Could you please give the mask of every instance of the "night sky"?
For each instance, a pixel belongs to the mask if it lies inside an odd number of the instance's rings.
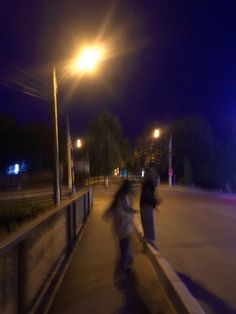
[[[70,117],[72,133],[78,135],[84,131],[89,121],[101,110],[108,109],[118,115],[126,136],[132,139],[137,135],[151,122],[167,123],[177,118],[194,114],[203,115],[212,126],[217,137],[227,136],[232,141],[236,136],[236,2],[228,0],[196,1],[184,0],[172,1],[168,0],[140,1],[129,0],[119,1],[105,1],[51,0],[43,1],[10,0],[1,2],[0,9],[0,83],[0,113],[12,113],[20,123],[40,121],[50,124],[50,105],[49,98],[51,87],[51,64],[55,64],[58,73],[59,85],[58,103],[60,120],[60,125],[63,129],[66,113]],[[65,65],[75,54],[81,44],[93,42],[96,40],[104,42],[111,47],[111,57],[103,62],[96,76],[79,78],[71,76],[64,77],[63,70]],[[25,92],[30,93],[37,97],[26,95]]]

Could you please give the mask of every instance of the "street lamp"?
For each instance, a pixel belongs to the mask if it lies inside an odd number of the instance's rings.
[[[170,133],[169,142],[169,150],[168,165],[168,170],[169,182],[169,186],[172,186],[173,182],[172,178],[173,176],[172,160],[172,132]]]
[[[74,61],[72,65],[72,69],[74,72],[78,72],[85,73],[83,72],[89,73],[93,72],[96,70],[97,66],[101,61],[104,57],[104,51],[103,47],[99,46],[95,46],[97,47],[85,47],[79,54]]]
[[[158,128],[154,129],[152,134],[152,138],[150,142],[150,153],[149,162],[156,162],[157,156],[156,145],[156,141],[160,136],[160,129],[156,129]]]
[[[169,139],[168,156],[168,175],[169,181],[168,179],[169,186],[171,186],[173,185],[173,181],[172,179],[173,175],[172,158],[172,133],[171,131]],[[157,139],[160,135],[160,131],[159,129],[155,129],[153,132],[153,138]]]
[[[53,130],[54,152],[54,165],[53,169],[54,169],[53,173],[54,203],[55,205],[59,205],[61,201],[60,180],[60,170],[59,151],[58,128],[58,114],[57,110],[58,106],[57,101],[57,92],[58,88],[57,83],[57,79],[55,65],[52,72],[53,90],[52,112],[53,118]],[[92,47],[85,47],[74,61],[71,70],[75,73],[81,72],[82,73],[90,73],[94,71],[99,62],[101,62],[104,57],[104,48],[96,46]]]
[[[158,138],[160,135],[160,130],[159,129],[155,129],[153,133],[153,137],[156,138]]]
[[[57,84],[56,71],[54,66],[53,69],[53,99],[52,103],[53,129],[54,149],[54,158],[53,173],[53,177],[54,197],[54,203],[55,205],[59,205],[61,200],[60,181],[60,170],[59,153],[59,149],[58,128],[58,122],[57,101]]]
[[[72,172],[72,176],[74,180],[73,183],[74,183],[73,188],[73,192],[75,189],[75,169],[78,175],[78,173],[87,174],[89,177],[90,171],[89,157],[88,148],[88,143],[86,143],[85,139],[76,139],[72,148],[73,154],[72,163],[75,166],[71,168]],[[77,154],[75,154],[73,153],[76,152],[77,150]]]
[[[82,146],[82,144],[81,139],[77,139],[76,142],[76,146],[77,148],[81,148]]]

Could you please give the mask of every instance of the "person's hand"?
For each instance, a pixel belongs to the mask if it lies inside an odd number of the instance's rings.
[[[112,216],[113,212],[111,205],[107,210],[106,209],[102,216],[102,219],[106,221],[109,221]]]

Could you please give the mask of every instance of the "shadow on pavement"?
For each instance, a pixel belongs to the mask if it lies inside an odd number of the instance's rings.
[[[190,278],[186,275],[178,272],[178,274],[181,279],[185,284],[194,297],[204,302],[216,313],[232,314],[236,314],[236,310],[235,310],[230,307],[221,299],[210,292],[208,291],[198,283],[195,282]]]
[[[138,314],[147,313],[147,314],[151,313],[147,306],[146,305],[140,297],[136,291],[136,287],[138,283],[137,276],[134,271],[130,269],[127,273],[125,282],[121,282],[119,281],[117,273],[116,274],[116,278],[114,278],[114,284],[117,289],[124,295],[124,306],[120,309],[118,310],[117,314],[133,314],[131,313]]]

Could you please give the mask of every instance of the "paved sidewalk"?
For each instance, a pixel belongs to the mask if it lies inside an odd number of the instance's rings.
[[[109,189],[105,190],[104,186],[96,186],[94,189],[94,204],[93,211],[82,239],[78,246],[71,263],[49,311],[50,314],[57,314],[64,313],[68,314],[85,313],[107,314],[114,313],[159,313],[166,314],[175,312],[168,300],[148,259],[142,252],[142,248],[138,243],[134,235],[132,239],[132,249],[134,253],[134,264],[128,280],[128,289],[122,290],[115,287],[113,279],[114,266],[116,263],[117,249],[116,240],[112,232],[111,224],[102,220],[101,216],[111,200],[117,185],[110,185]]]

